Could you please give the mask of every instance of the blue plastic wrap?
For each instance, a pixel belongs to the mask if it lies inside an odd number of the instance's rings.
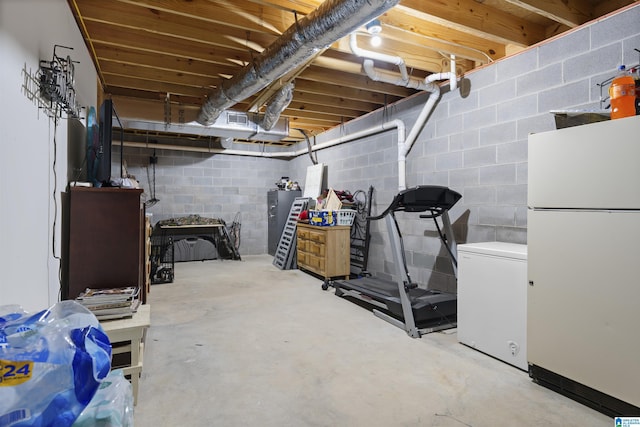
[[[101,384],[98,390],[88,405],[79,416],[72,427],[133,427],[133,411],[134,401],[132,387],[129,381],[125,378],[122,369],[117,369],[110,372]]]
[[[18,306],[0,306],[0,427],[43,427],[47,426],[70,427],[95,394],[101,382],[109,373],[111,365],[111,348],[109,340],[94,315],[75,301],[62,301],[48,309],[32,315],[25,312]]]

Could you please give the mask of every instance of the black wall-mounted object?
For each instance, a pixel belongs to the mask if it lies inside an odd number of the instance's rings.
[[[111,177],[111,157],[112,135],[113,111],[113,103],[111,99],[105,99],[101,105],[99,111],[99,136],[100,144],[98,153],[96,153],[99,160],[96,172],[96,180],[105,185],[109,184]]]

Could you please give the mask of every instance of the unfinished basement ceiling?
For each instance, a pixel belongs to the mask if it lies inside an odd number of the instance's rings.
[[[105,96],[113,98],[119,118],[149,120],[175,124],[187,123],[195,120],[208,95],[217,89],[225,79],[231,79],[275,41],[291,26],[318,8],[322,0],[67,0],[92,55]],[[358,43],[362,47],[403,58],[411,75],[422,78],[429,74],[450,71],[450,55],[455,55],[458,76],[630,4],[633,0],[460,0],[449,2],[434,0],[402,0],[380,17],[382,46],[372,49],[364,27],[358,32]],[[303,131],[310,137],[413,94],[415,90],[370,80],[362,70],[362,59],[351,53],[348,37],[344,37],[257,93],[231,107],[234,112],[263,113],[267,102],[287,83],[294,82],[293,98],[281,115],[289,121],[288,135],[278,141],[265,141],[272,145],[290,145],[303,139]],[[377,62],[375,67],[396,72],[393,66]],[[259,139],[248,143],[263,143]]]

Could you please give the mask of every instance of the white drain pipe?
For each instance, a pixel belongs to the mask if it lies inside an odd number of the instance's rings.
[[[196,152],[214,154],[236,155],[256,157],[275,158],[287,158],[296,157],[309,152],[309,148],[305,148],[295,151],[271,151],[271,152],[217,148],[184,146],[169,144],[164,144],[141,142],[126,141],[122,144],[128,147],[166,149],[171,150]],[[397,129],[398,144],[404,144],[405,136],[405,125],[403,120],[396,119],[359,131],[322,142],[311,147],[311,151],[315,151],[328,148],[333,146],[390,130]],[[114,141],[114,145],[119,145],[120,141]]]
[[[406,127],[403,121],[398,118],[363,130],[322,142],[311,147],[310,151],[317,151],[393,129],[397,129],[399,191],[406,189],[406,157],[416,140],[435,104],[440,96],[440,87],[434,82],[449,79],[451,90],[455,90],[457,86],[457,79],[455,71],[455,57],[451,56],[451,72],[431,74],[423,80],[407,77],[396,78],[375,71],[372,60],[365,60],[366,67],[376,76],[388,83],[397,84],[401,81],[400,85],[417,88],[431,92],[408,136],[406,136]],[[305,148],[295,151],[274,151],[270,152],[201,147],[194,147],[166,144],[153,144],[153,148],[214,154],[235,155],[270,158],[290,158],[299,156],[309,152],[309,148]],[[144,142],[123,142],[126,147],[150,148],[149,144]],[[377,58],[381,60],[386,59],[404,64],[404,61],[400,57],[399,62],[391,56],[373,52]],[[372,53],[363,49],[358,49],[358,53]],[[353,47],[357,47],[354,42]]]
[[[406,157],[415,142],[418,135],[423,128],[429,116],[440,96],[440,87],[434,82],[448,79],[450,83],[450,90],[454,91],[457,87],[457,76],[455,70],[455,56],[451,54],[451,71],[447,73],[435,73],[428,76],[423,80],[413,78],[408,76],[405,63],[402,58],[363,49],[358,47],[355,33],[350,34],[350,47],[353,53],[361,57],[365,57],[363,68],[368,77],[376,81],[422,90],[431,93],[428,98],[406,139],[402,144],[398,139],[398,187],[399,191],[406,189]],[[400,68],[400,76],[382,72],[375,71],[373,60],[378,60],[396,65]]]

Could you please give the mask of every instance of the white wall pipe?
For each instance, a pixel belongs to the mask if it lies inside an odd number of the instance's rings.
[[[423,80],[409,77],[406,71],[406,65],[402,58],[359,48],[355,32],[350,34],[350,47],[353,53],[358,56],[366,58],[363,63],[363,69],[369,78],[373,80],[430,92],[429,96],[404,143],[398,143],[398,186],[400,191],[406,189],[406,157],[415,142],[417,137],[440,96],[440,87],[433,82],[449,79],[450,90],[455,90],[457,86],[457,77],[455,71],[455,56],[451,54],[451,71],[447,73],[433,73]],[[401,75],[397,76],[375,70],[373,59],[398,65]]]
[[[419,115],[406,138],[404,145],[399,147],[398,159],[399,179],[399,185],[398,187],[400,191],[406,189],[406,157],[416,140],[418,135],[422,129],[440,96],[441,92],[440,87],[434,82],[449,79],[452,90],[457,89],[457,77],[455,73],[435,73],[426,77],[424,82],[426,87],[425,90],[431,93]],[[452,56],[452,69],[455,69],[455,57]]]
[[[169,144],[166,144],[126,141],[122,144],[128,147],[166,149],[172,150],[196,152],[215,154],[235,155],[272,158],[279,157],[296,157],[309,152],[308,148],[304,148],[296,151],[277,151],[267,152],[257,151],[202,147],[185,146]],[[326,141],[311,147],[311,151],[316,151],[375,134],[393,129],[397,129],[398,139],[398,144],[404,144],[405,136],[405,125],[403,121],[399,119],[396,119],[356,132]],[[121,141],[114,141],[114,145],[119,145]]]
[[[368,136],[396,128],[398,136],[398,143],[404,144],[405,136],[405,125],[403,121],[399,119],[395,119],[390,121],[347,135],[323,142],[315,145],[311,147],[311,151],[316,151],[322,149],[331,147],[339,144]],[[301,155],[307,153],[309,149],[305,148],[295,152],[295,156]]]
[[[369,78],[374,81],[380,81],[398,86],[402,86],[418,90],[427,90],[427,87],[423,80],[412,78],[403,79],[403,77],[375,70],[373,59],[365,59],[363,63],[363,69]]]
[[[368,50],[360,48],[357,44],[356,32],[352,32],[350,35],[350,47],[352,51],[356,56],[363,57],[393,64],[399,67],[402,78],[403,81],[407,81],[409,78],[404,59],[398,56],[389,55],[382,53]]]
[[[186,146],[170,144],[153,143],[151,144],[144,142],[124,141],[123,145],[127,147],[165,149],[170,150],[195,152],[215,154],[236,155],[258,157],[290,157],[295,156],[295,152],[291,151],[283,152],[267,152],[244,150],[239,150],[220,148],[215,148],[191,146]],[[120,145],[120,141],[113,140],[113,146]]]
[[[430,75],[421,82],[421,88],[431,93],[425,103],[408,136],[406,136],[406,128],[404,122],[398,118],[388,122],[317,144],[311,147],[310,151],[316,151],[396,128],[397,130],[398,164],[398,186],[400,191],[406,189],[406,156],[410,151],[440,95],[440,89],[436,81],[449,79],[451,89],[457,88],[457,78],[455,72],[435,73]],[[296,157],[309,152],[309,148],[305,148],[295,151],[283,151],[271,152],[227,149],[221,148],[195,147],[165,144],[153,144],[154,148],[217,154],[249,156],[253,157],[276,158]],[[150,148],[149,144],[144,142],[124,142],[124,146],[143,148]],[[455,70],[455,57],[452,56],[452,70]],[[394,80],[390,76],[388,80]]]
[[[452,54],[450,56],[450,76],[453,76],[453,78],[450,77],[449,81],[450,83],[450,90],[453,91],[458,88],[457,87],[457,82],[456,61],[456,56]]]

